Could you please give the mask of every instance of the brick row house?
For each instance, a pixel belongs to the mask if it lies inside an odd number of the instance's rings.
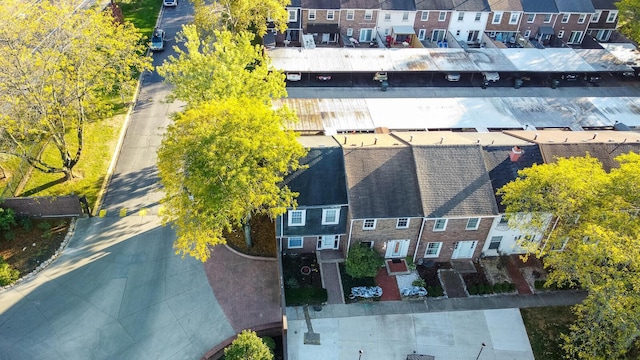
[[[316,45],[343,46],[368,46],[372,44],[382,47],[483,47],[491,40],[497,47],[510,46],[548,46],[579,45],[587,35],[602,41],[609,41],[617,25],[618,13],[614,0],[387,0],[294,0],[289,7],[289,30],[284,34],[277,34],[276,41],[281,44],[300,46],[302,34],[312,35]]]

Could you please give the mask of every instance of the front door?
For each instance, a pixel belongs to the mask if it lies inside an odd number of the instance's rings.
[[[387,242],[387,247],[386,249],[385,258],[403,258],[407,256],[408,249],[409,245],[409,240],[392,240]]]
[[[337,249],[339,244],[339,235],[326,235],[324,236],[320,236],[318,240],[318,243],[317,250],[330,249]]]
[[[570,37],[568,41],[569,44],[577,44],[581,42],[582,38],[582,32],[580,31],[572,31]]]
[[[478,241],[460,241],[456,242],[452,256],[452,259],[463,258],[472,258]]]

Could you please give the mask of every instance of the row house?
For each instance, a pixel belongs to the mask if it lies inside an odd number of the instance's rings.
[[[341,7],[340,0],[302,0],[302,29],[305,34],[311,34],[316,44],[338,44],[340,37],[340,25]]]
[[[340,0],[341,7],[340,20],[341,33],[346,36],[346,39],[354,39],[359,43],[365,44],[373,42],[378,43],[383,41],[377,31],[377,23],[380,9],[378,0]]]
[[[609,41],[612,34],[616,29],[618,18],[618,10],[615,4],[618,0],[592,0],[592,3],[595,9],[595,14],[593,14],[589,22],[587,30],[587,35],[591,36],[599,41],[604,42]]]
[[[554,0],[521,0],[523,12],[522,23],[520,27],[520,31],[525,38],[532,39],[543,46],[550,44],[553,36],[555,35],[554,25],[558,17],[558,9]]]
[[[416,1],[416,14],[413,26],[417,34],[418,39],[430,43],[435,47],[449,47],[448,42],[454,39],[458,42],[470,45],[479,45],[486,27],[489,16],[490,7],[486,0],[469,0],[465,1],[455,0],[426,0],[424,1]]]
[[[580,44],[584,38],[591,18],[596,12],[591,0],[574,0],[570,1],[556,0],[556,4],[559,12],[554,28],[557,38],[562,40],[568,44]]]
[[[486,27],[486,32],[490,38],[495,40],[497,44],[503,43],[506,46],[517,43],[523,11],[522,3],[518,0],[489,0],[489,4],[491,11]]]

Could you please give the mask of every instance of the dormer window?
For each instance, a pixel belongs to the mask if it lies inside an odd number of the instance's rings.
[[[340,209],[336,208],[334,209],[323,209],[322,218],[322,225],[327,225],[338,224],[339,222],[339,217]]]
[[[305,225],[306,217],[306,210],[289,210],[288,213],[288,226],[303,226]]]

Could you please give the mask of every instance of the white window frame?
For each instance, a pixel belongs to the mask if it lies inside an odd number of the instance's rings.
[[[583,24],[586,20],[586,14],[582,13],[584,14],[579,14],[579,17],[577,23],[579,24]]]
[[[477,230],[479,227],[481,219],[479,218],[469,218],[466,225],[465,230]],[[474,220],[476,220],[475,226],[471,226],[470,228],[470,223]]]
[[[308,20],[316,20],[316,10],[314,9],[310,9],[308,15]]]
[[[563,38],[564,34],[564,30],[562,30],[558,31],[557,39],[558,38]]]
[[[544,14],[543,22],[546,23],[550,23],[552,19],[552,14]]]
[[[434,232],[441,232],[446,231],[446,227],[448,222],[448,219],[442,218],[438,219],[435,219],[433,229]],[[437,226],[443,222],[441,221],[444,221],[444,225],[440,226]]]
[[[527,23],[534,23],[535,21],[536,14],[534,13],[532,14],[527,14]]]
[[[353,28],[347,28],[346,34],[347,36],[352,37],[353,35]]]
[[[402,18],[402,22],[408,22],[409,18],[409,12],[403,12]]]
[[[424,258],[438,258],[440,252],[442,248],[442,242],[428,242],[425,251]],[[435,253],[436,254],[429,254],[429,249],[434,250],[432,249],[437,249]],[[430,247],[431,244],[435,244],[434,246]]]
[[[616,20],[618,15],[618,11],[616,10],[612,11],[609,11],[606,21],[606,23],[614,23]]]
[[[332,208],[330,209],[323,209],[322,212],[322,225],[334,225],[339,223],[340,217],[340,209],[338,208]],[[329,212],[335,212],[335,216],[334,221],[331,221],[331,222],[327,220],[327,216]]]
[[[386,22],[390,22],[391,20],[391,13],[387,12],[385,12],[384,15],[384,21]]]
[[[570,15],[572,14],[568,14],[564,13],[562,19],[561,18],[561,23],[568,23],[570,18]]]
[[[519,13],[515,12],[511,13],[509,23],[509,24],[513,25],[518,24],[519,18]]]
[[[465,13],[463,12],[459,12],[458,14],[457,21],[461,22],[464,21],[464,17]]]
[[[364,219],[363,222],[362,230],[374,230],[376,229],[377,219]],[[369,225],[370,224],[372,225]]]
[[[327,15],[326,19],[329,20],[334,20],[335,18],[335,10],[327,10]]]
[[[531,34],[531,30],[525,30],[524,35],[525,38],[529,38]]]
[[[287,240],[287,248],[290,249],[296,249],[303,248],[304,242],[304,241],[303,237],[288,237]],[[298,240],[300,241],[300,245],[298,246],[292,246],[291,241],[294,240]]]
[[[354,20],[355,16],[355,10],[347,10],[346,15],[346,20]]]
[[[492,236],[489,242],[488,250],[499,250],[501,243],[503,239],[503,236]],[[498,245],[495,249],[492,248],[492,244],[494,244],[495,243],[499,244]],[[494,239],[497,239],[497,241],[494,241]]]
[[[305,226],[306,220],[306,210],[289,210],[288,213],[288,226]],[[298,213],[302,214],[301,215],[301,219],[300,223],[296,223],[292,222],[294,214]]]
[[[288,22],[296,22],[297,20],[297,10],[295,9],[288,9]]]
[[[429,17],[429,11],[422,11],[421,14],[421,21],[428,21]]]
[[[419,29],[418,38],[420,40],[425,40],[426,34],[426,29]]]
[[[477,12],[475,16],[475,20],[473,21],[477,22],[481,21],[482,15],[482,13],[481,12]]]
[[[496,12],[493,14],[492,23],[493,24],[500,24],[502,19],[503,13],[504,12]]]
[[[596,23],[599,22],[602,14],[602,10],[597,10],[596,9],[595,14],[592,15],[591,18],[590,22],[592,23]]]
[[[446,16],[447,12],[445,11],[440,11],[439,14],[438,21],[441,22],[447,21],[446,20]]]
[[[409,228],[410,220],[409,218],[398,218],[396,224],[396,229],[405,229]],[[402,225],[401,226],[401,222],[403,222],[406,224]]]
[[[367,21],[371,21],[373,18],[373,10],[365,10],[364,20]]]

